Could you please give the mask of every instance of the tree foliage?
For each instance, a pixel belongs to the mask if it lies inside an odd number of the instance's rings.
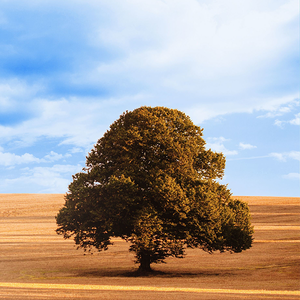
[[[130,250],[135,252],[137,261],[142,270],[150,270],[150,264],[164,261],[167,256],[184,257],[185,247],[198,247],[210,253],[217,250],[222,251],[240,252],[251,247],[253,230],[250,221],[250,216],[247,204],[231,198],[231,194],[227,187],[217,182],[224,175],[225,159],[222,153],[217,153],[206,149],[201,128],[194,125],[188,116],[177,110],[160,107],[142,107],[130,112],[125,112],[112,125],[87,156],[86,165],[83,171],[73,176],[73,181],[69,186],[64,207],[59,212],[56,218],[58,226],[57,232],[67,238],[73,237],[78,246],[86,249],[96,247],[99,251],[106,250],[111,243],[111,237],[120,237],[131,243]]]

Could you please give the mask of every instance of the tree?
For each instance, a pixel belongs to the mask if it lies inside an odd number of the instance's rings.
[[[167,256],[183,257],[186,247],[198,247],[210,253],[217,250],[222,251],[240,252],[251,247],[253,230],[247,204],[231,198],[231,194],[227,187],[217,182],[224,175],[225,159],[222,153],[217,153],[206,149],[201,128],[194,125],[188,116],[178,110],[161,107],[142,107],[130,112],[123,113],[112,125],[87,156],[86,165],[83,171],[73,176],[73,180],[65,197],[65,204],[56,217],[58,227],[56,231],[67,239],[73,236],[76,244],[86,250],[94,247],[100,251],[105,250],[112,244],[111,237],[119,237],[131,243],[130,250],[135,252],[137,262],[141,271],[151,271],[150,264],[163,262]]]

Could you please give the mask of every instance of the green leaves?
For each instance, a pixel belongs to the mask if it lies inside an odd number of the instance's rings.
[[[135,252],[137,261],[144,267],[150,269],[150,263],[163,261],[167,256],[183,257],[185,247],[199,247],[208,252],[229,250],[227,251],[239,252],[251,247],[253,230],[251,226],[248,205],[239,201],[232,200],[230,191],[215,180],[223,177],[225,165],[225,158],[222,153],[216,153],[210,150],[206,150],[201,128],[193,124],[189,117],[177,110],[160,107],[142,107],[130,112],[126,112],[119,117],[89,153],[84,171],[73,176],[73,181],[69,187],[65,205],[57,215],[58,233],[67,238],[73,236],[76,244],[85,249],[94,247],[99,250],[107,250],[112,236],[119,236],[132,243],[130,250]]]
[[[251,247],[253,239],[252,236],[254,232],[253,228],[250,221],[251,219],[249,209],[246,203],[242,202],[238,200],[233,200],[231,199],[228,204],[228,218],[226,222],[224,222],[223,229],[223,233],[227,249],[236,252],[240,252],[247,249]]]
[[[119,179],[115,176],[112,176],[107,184],[102,187],[101,192],[101,205],[103,218],[110,224],[110,230],[113,236],[129,237],[131,234],[133,225],[132,221],[136,214],[141,204],[139,203],[141,202],[137,186],[135,184],[130,178],[127,178],[122,174]]]
[[[144,209],[140,211],[139,217],[135,220],[135,224],[133,233],[128,240],[133,244],[130,247],[130,251],[134,251],[136,254],[137,263],[141,261],[143,256],[148,256],[150,264],[154,262],[156,263],[163,262],[166,257],[171,256],[179,257],[179,258],[183,257],[184,251],[183,252],[184,241],[175,238],[167,232],[164,227],[164,223],[154,210],[148,209]]]

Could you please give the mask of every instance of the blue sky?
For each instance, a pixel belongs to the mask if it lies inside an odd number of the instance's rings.
[[[111,124],[126,110],[132,110],[141,106],[164,106],[181,110],[191,117],[194,123],[203,128],[207,147],[226,155],[227,161],[224,180],[234,195],[263,196],[300,196],[300,175],[299,170],[300,152],[299,137],[300,115],[299,88],[299,4],[297,0],[202,0],[67,0],[63,1],[11,0],[0,0],[0,193],[65,193],[73,175],[84,167],[86,155]]]

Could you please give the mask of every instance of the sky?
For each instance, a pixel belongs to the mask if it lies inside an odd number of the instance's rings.
[[[0,193],[66,193],[73,174],[81,171],[85,164],[86,156],[96,142],[122,113],[143,106],[161,106],[181,110],[189,116],[195,124],[202,128],[207,147],[226,156],[225,175],[221,183],[227,184],[233,195],[300,197],[300,174],[299,169],[300,151],[299,50],[299,0],[63,0],[0,0]]]

